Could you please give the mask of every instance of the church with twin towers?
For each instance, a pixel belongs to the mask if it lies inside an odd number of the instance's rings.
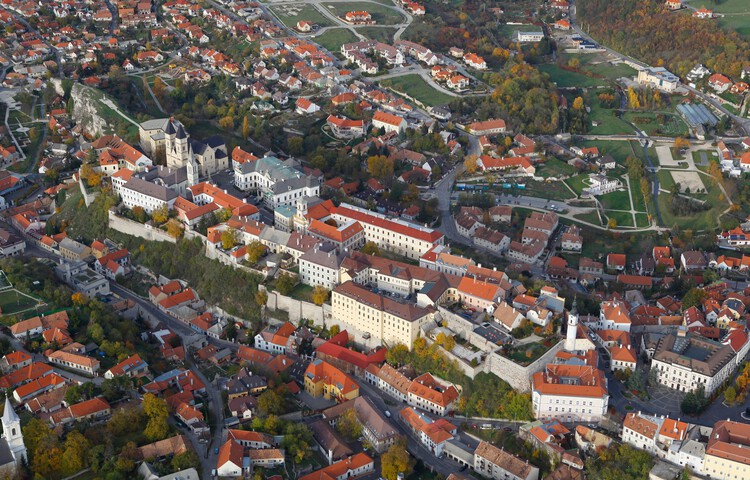
[[[171,169],[187,168],[188,185],[194,185],[202,179],[229,168],[230,163],[226,145],[223,139],[219,135],[211,136],[203,141],[193,140],[180,121],[170,117],[170,118],[150,120],[139,124],[139,142],[142,149],[151,159],[162,156],[166,159],[166,166]]]

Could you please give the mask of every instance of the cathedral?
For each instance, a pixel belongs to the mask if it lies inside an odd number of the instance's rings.
[[[18,468],[27,458],[25,446],[21,429],[20,419],[14,410],[9,398],[6,396],[4,411],[1,419],[3,432],[0,441],[0,475],[14,475]]]
[[[173,118],[150,120],[141,124],[139,130],[141,147],[148,155],[155,155],[157,151],[163,149],[165,155],[167,167],[174,170],[186,167],[188,171],[188,181],[191,186],[197,183],[199,178],[204,178],[229,168],[229,158],[224,140],[218,136],[211,136],[203,142],[191,139],[181,122]]]

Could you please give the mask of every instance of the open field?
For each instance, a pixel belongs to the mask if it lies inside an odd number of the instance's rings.
[[[711,208],[705,211],[696,212],[689,215],[681,216],[675,215],[672,211],[670,205],[670,195],[662,193],[658,197],[659,207],[662,217],[665,226],[670,227],[676,225],[681,228],[689,228],[695,231],[706,230],[712,230],[718,227],[721,216],[728,206],[727,202],[718,186],[714,180],[704,175],[700,175],[700,179],[705,186],[708,194],[697,194],[691,193],[690,196],[705,201]]]
[[[569,178],[564,182],[575,192],[579,197],[588,184],[588,183],[583,184],[585,180],[587,183],[589,178],[588,174],[580,174]]]
[[[597,197],[606,211],[611,209],[618,210],[630,210],[631,208],[629,194],[626,190],[619,191],[619,190]]]
[[[403,23],[405,20],[401,14],[392,8],[389,8],[385,6],[367,2],[346,2],[342,3],[321,4],[322,8],[326,8],[330,12],[339,17],[343,17],[347,12],[354,11],[366,11],[371,14],[373,20],[379,25],[395,25]]]
[[[524,195],[525,195],[559,201],[569,200],[575,198],[569,189],[561,182],[539,182],[530,180],[527,181],[525,190],[518,191]]]
[[[556,64],[543,64],[538,66],[539,70],[549,75],[551,80],[560,88],[577,87],[594,87],[608,84],[610,82],[606,79],[595,78],[575,71],[567,70]]]
[[[562,161],[555,158],[548,158],[543,164],[538,166],[537,174],[542,177],[546,178],[551,177],[557,177],[570,175],[576,172],[576,168]]]
[[[443,105],[451,102],[454,98],[433,88],[420,76],[416,74],[410,74],[388,79],[382,82],[382,86],[389,86],[396,90],[404,93],[418,100],[427,106]]]
[[[372,40],[388,43],[393,42],[393,36],[397,30],[394,28],[362,27],[358,27],[357,30],[358,33]]]
[[[688,128],[684,121],[677,115],[665,114],[658,114],[650,112],[637,112],[629,111],[624,113],[624,118],[637,126],[640,130],[645,131],[648,135],[659,136],[668,136],[675,137],[688,135]]]
[[[587,103],[590,109],[588,118],[590,122],[598,122],[597,126],[592,125],[587,133],[593,135],[608,135],[633,134],[633,128],[628,124],[615,116],[616,110],[610,109],[602,108],[596,96],[594,90],[589,96]]]
[[[314,41],[333,53],[339,52],[341,45],[358,41],[358,39],[348,28],[336,28],[327,30],[321,35],[313,38]]]
[[[322,27],[335,25],[334,23],[323,15],[313,5],[286,5],[284,6],[277,6],[271,7],[272,12],[278,17],[281,22],[285,24],[288,28],[295,29],[297,22],[304,20],[309,21]]]
[[[618,227],[634,227],[632,216],[630,212],[614,211],[605,211],[605,215],[611,219],[614,219],[616,222]]]
[[[0,292],[0,307],[2,315],[11,315],[26,310],[35,306],[38,302],[38,300],[15,289],[10,289]]]

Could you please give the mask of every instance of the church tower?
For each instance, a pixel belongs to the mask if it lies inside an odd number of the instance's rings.
[[[187,164],[187,179],[188,187],[196,185],[199,181],[199,168],[196,161],[194,157],[191,157]]]
[[[4,411],[1,419],[3,431],[2,437],[7,443],[17,465],[19,465],[27,458],[26,453],[26,449],[23,438],[20,419],[14,410],[8,396],[6,396]]]
[[[165,131],[166,141],[166,153],[167,167],[174,169],[178,169],[187,165],[189,160],[192,156],[189,140],[189,136],[185,131],[181,122],[170,120]],[[175,122],[177,126],[175,127]]]
[[[577,299],[575,297],[573,303],[571,310],[568,312],[567,329],[565,343],[564,348],[566,351],[571,352],[575,351],[577,333],[578,319],[578,315],[576,303]]]

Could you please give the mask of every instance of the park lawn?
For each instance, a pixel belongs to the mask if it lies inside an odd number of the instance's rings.
[[[394,28],[364,27],[358,27],[357,30],[358,33],[372,40],[388,43],[393,42],[393,36],[397,30]]]
[[[0,292],[0,307],[2,310],[2,315],[11,315],[26,310],[35,306],[38,302],[37,300],[15,289],[11,289]]]
[[[596,225],[602,225],[598,213],[595,211],[593,211],[588,213],[582,214],[577,214],[572,217],[574,218],[586,222]]]
[[[341,45],[358,41],[358,38],[348,28],[336,28],[327,30],[321,35],[313,38],[314,41],[333,53],[339,52]]]
[[[569,178],[565,180],[568,186],[580,196],[585,188],[587,188],[588,184],[584,184],[584,180],[588,180],[589,178],[588,174],[580,174]]]
[[[437,90],[431,86],[420,76],[416,74],[410,74],[391,78],[383,82],[383,86],[390,86],[394,89],[414,98],[419,101],[428,106],[443,105],[449,103],[455,98]]]
[[[660,194],[658,198],[660,212],[665,226],[669,227],[676,225],[680,228],[689,228],[695,231],[716,229],[720,223],[720,218],[728,206],[728,204],[715,180],[705,175],[700,176],[707,190],[707,194],[691,195],[692,197],[706,201],[711,207],[709,210],[698,212],[685,216],[677,216],[672,213],[669,204],[670,200],[668,194]]]
[[[719,2],[711,2],[711,8],[714,12],[721,13],[729,14],[736,13],[746,13],[748,4],[746,0],[723,0]],[[692,0],[691,5],[700,8],[697,4],[701,3],[696,0]]]
[[[630,210],[631,208],[629,194],[626,190],[618,190],[598,197],[602,205],[605,210]]]
[[[523,190],[518,190],[518,192],[524,195],[552,200],[563,201],[575,198],[569,189],[561,182],[540,182],[532,180],[526,181],[526,188]]]
[[[670,171],[666,170],[659,170],[657,173],[657,178],[659,182],[659,186],[660,190],[670,191],[675,184],[675,183]]]
[[[552,177],[557,177],[571,175],[576,172],[576,168],[556,158],[549,158],[540,166],[538,166],[539,170],[538,175],[545,178]]]
[[[274,7],[271,7],[271,10],[279,19],[283,23],[290,29],[295,29],[298,22],[304,20],[309,21],[322,27],[335,25],[335,24],[318,11],[314,6],[310,5],[299,6],[295,5],[293,9],[288,10],[287,8],[278,6]],[[295,15],[290,13],[292,11],[299,12]]]
[[[583,69],[596,75],[600,75],[612,80],[613,80],[623,77],[632,77],[636,74],[636,70],[629,66],[623,63],[618,64],[614,64],[607,62],[601,62],[597,63],[588,63]]]
[[[617,223],[617,227],[634,227],[632,215],[628,212],[614,211],[606,211],[604,212],[610,219],[614,219]]]
[[[599,150],[601,155],[611,155],[617,163],[624,166],[626,158],[633,155],[633,153],[628,142],[627,141],[605,140],[588,140],[586,141],[577,142],[578,146],[583,147],[591,147],[596,146]]]
[[[343,2],[341,3],[330,3],[322,4],[322,8],[326,8],[330,12],[337,16],[342,17],[348,12],[353,11],[366,11],[371,14],[373,20],[379,25],[395,25],[403,23],[405,20],[402,14],[393,9],[386,6],[368,2]]]
[[[648,214],[643,213],[640,213],[636,214],[636,219],[637,227],[642,228],[648,227],[650,224],[648,217]]]
[[[608,80],[596,78],[578,72],[566,70],[555,64],[543,64],[538,66],[539,70],[549,75],[551,80],[560,88],[577,87],[594,87],[608,84]]]
[[[647,211],[645,203],[640,187],[640,181],[636,181],[630,180],[629,183],[632,197],[633,207],[636,211],[646,212]],[[649,183],[649,188],[651,191],[652,187]]]
[[[615,115],[616,109],[610,109],[602,108],[597,97],[592,93],[589,96],[587,104],[590,108],[588,118],[590,122],[598,122],[597,126],[592,125],[587,133],[593,135],[609,135],[632,134],[633,130],[631,126],[624,122]]]
[[[673,137],[682,136],[687,136],[689,132],[688,128],[684,121],[676,115],[668,114],[658,114],[650,112],[635,112],[629,111],[624,113],[624,118],[649,135],[660,136],[669,136]],[[665,118],[658,118],[661,116]]]

